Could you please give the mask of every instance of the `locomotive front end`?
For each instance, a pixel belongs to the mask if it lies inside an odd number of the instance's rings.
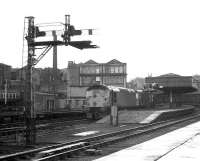
[[[103,114],[107,113],[109,105],[110,102],[109,97],[110,94],[108,89],[103,86],[92,86],[94,87],[89,87],[87,91],[86,92],[86,108],[88,109],[87,114],[87,118],[98,119],[102,117],[103,115]]]

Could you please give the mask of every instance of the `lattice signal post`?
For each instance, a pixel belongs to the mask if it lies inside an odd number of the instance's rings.
[[[34,17],[25,17],[25,21],[24,25],[28,25],[23,27],[26,29],[27,27],[27,32],[25,38],[27,40],[28,48],[28,57],[26,69],[25,90],[25,109],[26,131],[26,143],[27,145],[31,145],[35,144],[36,140],[36,128],[35,121],[34,102],[33,98],[32,79],[32,70],[33,66],[37,64],[48,52],[53,46],[63,45],[67,46],[69,45],[79,49],[97,48],[97,46],[96,45],[92,45],[90,40],[84,41],[71,41],[71,36],[81,35],[82,34],[82,30],[76,30],[74,26],[70,24],[70,15],[65,15],[65,23],[59,23],[62,24],[64,28],[64,32],[61,36],[63,40],[52,39],[54,40],[48,41],[36,41],[36,38],[41,37],[45,37],[46,35],[46,31],[40,31],[39,29],[39,25],[34,25]],[[38,46],[42,46],[45,48],[44,49],[40,55],[36,58],[35,51],[36,49],[40,49],[41,51],[41,48],[36,48]],[[92,29],[88,29],[88,34],[91,35]],[[54,30],[54,34],[57,34],[56,33],[55,29],[51,31],[52,33]],[[51,25],[53,24],[52,22]]]

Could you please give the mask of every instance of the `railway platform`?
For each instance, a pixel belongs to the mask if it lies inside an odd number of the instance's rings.
[[[119,161],[152,161],[170,161],[174,160],[179,161],[199,161],[200,159],[199,150],[200,152],[200,122],[197,122],[180,129],[179,129],[158,137],[140,144],[130,147],[103,157],[95,160],[96,161],[114,161],[112,160]]]
[[[119,123],[135,123],[146,124],[164,120],[171,119],[184,116],[185,115],[195,112],[195,108],[192,106],[188,105],[184,105],[179,107],[173,108],[169,108],[169,106],[166,106],[165,109],[162,109],[162,107],[154,109],[150,109],[134,110],[122,110],[118,112],[118,119]],[[103,118],[97,121],[96,123],[100,123],[109,124],[110,122],[110,115],[108,115]]]

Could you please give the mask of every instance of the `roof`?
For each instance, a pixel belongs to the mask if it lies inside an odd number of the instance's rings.
[[[109,64],[121,64],[123,63],[115,59],[112,60],[106,63]]]
[[[161,86],[163,87],[159,89],[166,92],[174,91],[175,92],[182,93],[195,91],[197,90],[197,86],[195,82],[193,81],[192,76],[181,76],[173,73],[169,73],[167,74],[155,77],[147,77],[146,76],[145,81],[147,84],[151,84],[156,83],[158,86],[162,87]]]
[[[11,66],[3,63],[0,63],[0,66],[8,67],[12,67]]]
[[[98,63],[91,59],[86,62],[83,64],[98,64]]]
[[[106,63],[99,63],[91,59],[89,60],[84,63],[79,63],[79,65],[92,65],[105,64],[111,64],[113,65],[118,64],[116,65],[121,64],[126,64],[124,63],[123,63],[117,60],[118,59],[113,59]]]
[[[161,75],[158,77],[180,77],[182,76],[172,73],[168,73],[168,74]]]

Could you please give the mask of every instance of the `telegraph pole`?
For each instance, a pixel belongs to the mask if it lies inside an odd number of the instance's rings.
[[[26,38],[27,39],[28,47],[28,57],[26,69],[26,74],[25,93],[25,113],[26,131],[26,145],[30,145],[35,144],[36,138],[36,131],[35,122],[34,103],[33,99],[32,82],[32,74],[33,60],[35,52],[35,48],[31,45],[30,44],[34,43],[35,32],[34,25],[34,17],[26,17],[28,20],[28,34]]]

